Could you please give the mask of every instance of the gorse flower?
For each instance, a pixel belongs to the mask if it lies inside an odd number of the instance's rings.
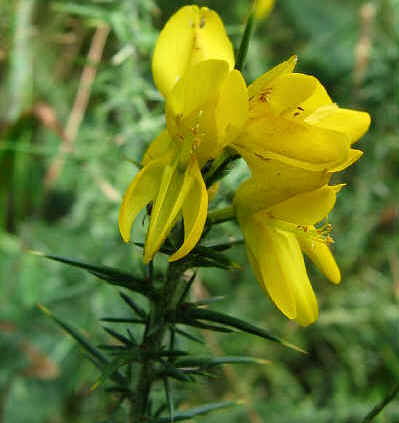
[[[340,108],[332,102],[326,91],[316,78],[306,75],[292,73],[297,57],[293,57],[265,74],[249,86],[249,118],[239,138],[234,141],[234,145],[247,162],[253,177],[239,188],[234,199],[235,210],[244,236],[251,265],[261,286],[285,315],[303,325],[308,325],[317,319],[318,313],[317,302],[306,272],[302,251],[309,257],[328,279],[335,283],[340,283],[340,272],[328,247],[331,239],[328,231],[317,229],[313,225],[325,218],[335,203],[335,195],[342,186],[332,187],[327,185],[333,172],[343,170],[361,157],[362,152],[351,147],[368,129],[371,120],[367,113]]]
[[[156,44],[152,64],[152,70],[155,84],[161,93],[166,97],[176,83],[185,73],[191,67],[204,60],[215,59],[226,61],[231,70],[234,66],[234,55],[233,48],[226,34],[224,26],[217,13],[205,7],[193,6],[184,6],[170,18],[161,32]]]
[[[291,319],[296,319],[301,325],[308,325],[318,318],[317,302],[308,278],[301,250],[305,252],[328,279],[335,283],[340,283],[340,272],[328,247],[331,240],[328,224],[317,230],[314,225],[326,217],[335,204],[336,195],[343,185],[331,186],[322,183],[328,181],[329,176],[315,175],[308,171],[294,168],[274,161],[270,166],[269,179],[260,179],[252,178],[242,184],[237,191],[234,200],[234,205],[239,223],[245,239],[248,256],[256,277],[261,286],[283,313]],[[298,173],[298,180],[293,175]]]
[[[242,133],[233,144],[246,160],[248,155],[254,154],[265,159],[276,159],[293,166],[311,170],[330,170],[337,169],[348,162],[352,158],[358,158],[361,153],[350,150],[350,145],[358,139],[366,132],[371,119],[367,113],[340,108],[332,102],[326,91],[317,79],[312,76],[293,72],[297,59],[294,55],[288,60],[275,67],[257,79],[248,87],[249,103],[249,118]]]
[[[306,254],[333,283],[340,283],[340,273],[328,246],[331,241],[328,224],[316,229],[316,224],[323,220],[334,206],[337,193],[343,185],[329,186],[331,175],[347,167],[360,158],[361,152],[351,147],[368,129],[370,118],[367,113],[341,108],[334,104],[321,84],[315,77],[294,72],[297,59],[293,56],[264,74],[247,87],[242,75],[235,68],[233,49],[218,14],[208,9],[195,6],[185,6],[172,16],[161,32],[154,51],[152,67],[155,84],[165,98],[166,129],[150,144],[142,161],[143,167],[135,177],[125,193],[119,214],[119,229],[124,240],[129,242],[131,227],[141,209],[152,203],[144,250],[144,262],[152,261],[181,215],[184,223],[184,241],[169,258],[170,262],[178,260],[189,254],[201,237],[207,216],[208,192],[202,173],[208,164],[218,158],[227,146],[237,151],[248,164],[252,177],[240,186],[234,198],[234,208],[245,239],[249,259],[260,284],[284,314],[305,326],[318,318],[317,302],[307,275],[302,252]],[[274,2],[256,2],[254,7],[260,9]]]
[[[154,76],[166,96],[166,116],[167,128],[150,146],[143,159],[144,168],[135,177],[124,196],[119,217],[119,226],[124,241],[129,241],[131,227],[137,215],[148,203],[153,202],[153,206],[145,244],[144,261],[149,262],[162,245],[180,214],[183,216],[185,236],[183,244],[168,260],[178,260],[190,252],[201,236],[207,215],[208,199],[207,191],[200,170],[205,163],[220,154],[231,134],[239,133],[243,124],[247,120],[248,110],[246,86],[241,74],[236,70],[232,70],[232,47],[225,34],[224,29],[217,15],[205,8],[201,9],[189,6],[182,9],[172,18],[161,34],[153,59]],[[170,50],[169,59],[181,60],[179,42],[176,31],[176,24],[188,30],[183,32],[188,39],[182,43],[188,49],[184,53],[184,62],[180,66],[170,67],[168,62],[161,67],[161,45]],[[227,60],[213,59],[198,61],[198,48],[201,52],[201,58],[226,56]],[[221,48],[216,48],[213,42],[212,33],[219,42]]]

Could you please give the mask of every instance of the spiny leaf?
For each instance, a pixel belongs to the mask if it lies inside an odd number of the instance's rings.
[[[304,350],[280,338],[270,334],[269,332],[250,323],[245,321],[223,313],[195,307],[190,307],[186,305],[186,307],[181,307],[181,313],[178,312],[177,315],[183,318],[205,320],[223,324],[240,330],[244,332],[258,336],[283,345],[301,352],[306,353]]]
[[[177,303],[177,304],[181,304],[185,299],[195,279],[196,275],[196,273],[194,272],[187,283]]]
[[[204,247],[212,249],[218,251],[224,251],[233,247],[237,245],[241,245],[245,242],[243,238],[232,241],[226,242],[219,242],[207,243]]]
[[[240,266],[225,255],[219,252],[207,247],[197,245],[195,249],[191,252],[190,258],[194,267],[216,267],[228,270],[239,270]]]
[[[104,317],[99,319],[104,322],[117,323],[128,323],[141,324],[145,324],[146,322],[140,319],[131,318],[117,317]]]
[[[144,319],[148,318],[147,317],[147,314],[145,310],[136,303],[135,301],[125,294],[121,292],[120,293],[121,298],[125,301],[128,306],[133,309],[134,312],[140,317]]]
[[[169,380],[166,376],[163,380],[164,384],[164,389],[166,397],[166,400],[168,405],[170,422],[174,422],[174,409],[173,392],[171,388],[169,382]]]
[[[99,379],[90,389],[91,392],[95,390],[98,386],[103,384],[107,379],[112,378],[112,375],[119,371],[119,369],[122,365],[126,365],[127,364],[125,359],[119,356],[118,356],[104,366],[102,375]]]
[[[102,344],[98,344],[96,347],[99,349],[103,350],[108,351],[111,353],[117,353],[124,352],[127,350],[126,346],[122,345],[116,345]]]
[[[179,323],[199,328],[200,329],[204,329],[209,330],[226,333],[230,333],[234,331],[232,329],[221,326],[206,324],[194,319],[187,318],[187,319],[183,318],[183,316],[179,316],[179,318],[175,322]]]
[[[174,420],[175,422],[179,421],[188,420],[200,415],[203,415],[213,411],[219,410],[230,407],[239,405],[243,404],[241,402],[228,401],[222,402],[207,404],[194,408],[180,412],[174,414]],[[170,423],[170,417],[169,416],[165,417],[161,417],[149,421],[152,423]]]
[[[224,300],[227,297],[225,296],[218,296],[214,297],[208,298],[190,303],[198,306],[203,305],[207,305]]]
[[[188,268],[193,267],[213,267],[220,268],[226,270],[239,270],[241,267],[236,263],[223,254],[210,248],[202,246],[197,245],[193,251],[186,257],[181,260],[186,262]],[[176,250],[171,247],[163,245],[159,250],[159,252],[169,255],[173,254]],[[143,243],[134,243],[140,247],[144,247]]]
[[[227,364],[270,364],[271,362],[267,360],[246,356],[226,356],[222,357],[192,357],[180,359],[174,364],[178,367],[197,367],[200,369],[207,369],[215,366]]]
[[[167,409],[168,407],[166,403],[162,403],[154,413],[154,417],[159,417],[161,413]]]
[[[148,297],[154,297],[155,293],[151,286],[148,283],[129,274],[107,266],[98,266],[85,263],[79,260],[54,255],[50,255],[37,251],[31,251],[31,253],[40,256],[86,270],[97,277],[113,285],[124,287]]]
[[[159,376],[160,377],[164,379],[168,377],[171,377],[179,381],[185,382],[189,382],[193,380],[188,376],[181,370],[169,364],[165,363],[164,364],[164,368],[160,371]]]
[[[39,308],[48,316],[55,321],[58,325],[64,329],[64,331],[77,341],[90,356],[93,361],[97,364],[97,366],[103,370],[109,363],[109,360],[93,345],[84,337],[80,333],[67,323],[57,317],[46,308],[39,304]],[[125,384],[125,378],[117,371],[110,375],[117,383],[121,384]]]
[[[161,351],[157,353],[154,353],[155,356],[160,357],[175,357],[184,356],[190,354],[186,351],[182,350],[167,350],[165,351]]]
[[[106,327],[103,327],[104,330],[110,335],[114,338],[118,340],[124,344],[128,346],[136,345],[123,335],[110,328]]]
[[[175,327],[174,329],[176,333],[177,333],[195,342],[202,344],[206,343],[200,338],[196,336],[191,334],[184,330],[180,328]]]

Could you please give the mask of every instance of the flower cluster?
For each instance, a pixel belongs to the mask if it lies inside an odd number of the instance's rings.
[[[343,185],[328,186],[331,176],[359,159],[362,153],[350,146],[368,130],[370,119],[367,113],[340,108],[331,100],[323,86],[315,77],[293,72],[297,60],[294,56],[264,74],[247,87],[242,74],[235,68],[233,49],[218,14],[204,7],[185,6],[169,19],[156,44],[152,67],[155,84],[166,100],[166,128],[151,144],[142,161],[143,166],[125,193],[119,214],[119,229],[124,240],[129,242],[132,225],[140,210],[152,202],[152,209],[144,249],[144,262],[150,262],[181,215],[184,223],[184,241],[178,250],[170,256],[169,261],[179,260],[188,254],[200,239],[207,217],[208,193],[201,171],[207,163],[218,158],[226,147],[233,149],[247,161],[252,176],[237,189],[233,203],[236,216],[243,233],[250,262],[259,283],[285,315],[303,325],[311,324],[318,316],[317,302],[306,272],[302,251],[306,254],[332,283],[340,283],[340,273],[328,246],[331,241],[329,224],[314,226],[326,217],[335,204],[336,195]]]

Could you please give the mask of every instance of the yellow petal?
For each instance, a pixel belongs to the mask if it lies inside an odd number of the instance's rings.
[[[340,283],[341,279],[340,271],[330,250],[328,246],[322,242],[315,241],[309,237],[305,233],[302,235],[296,235],[301,248],[305,254],[309,257],[318,269],[332,282],[336,284]],[[314,230],[314,227],[309,228]]]
[[[241,213],[253,213],[268,208],[303,192],[312,191],[328,183],[331,177],[331,173],[327,172],[315,172],[291,166],[276,160],[264,160],[253,154],[248,154],[239,150],[251,170],[253,177],[241,184],[236,193],[234,199],[234,204],[236,208],[243,209]]]
[[[147,204],[154,200],[157,196],[165,162],[164,160],[159,160],[150,163],[141,170],[135,177],[126,191],[124,195],[119,214],[119,227],[122,238],[127,243],[130,239],[130,234],[132,225],[138,214]]]
[[[171,149],[175,147],[170,136],[167,130],[163,130],[158,137],[153,140],[147,149],[142,160],[142,163],[145,167],[150,161],[159,159],[164,158],[166,154],[170,153]]]
[[[359,150],[350,148],[348,158],[345,162],[338,166],[334,168],[329,170],[329,173],[338,172],[343,170],[350,166],[358,160],[359,160],[362,155],[363,155],[363,152]]]
[[[195,66],[190,68],[175,86],[167,100],[167,123],[171,119],[183,119],[195,111],[200,111],[203,106],[217,97],[222,84],[228,73],[229,67],[227,61],[217,60],[209,60],[201,62]]]
[[[238,70],[232,70],[225,80],[221,88],[218,102],[216,108],[216,122],[218,129],[219,136],[223,139],[226,135],[226,131],[230,129],[228,138],[231,142],[232,137],[239,132],[248,118],[248,94],[246,84],[241,74]]]
[[[253,152],[264,159],[274,159],[279,160],[289,165],[315,171],[328,170],[338,166],[347,161],[350,147],[348,137],[342,133],[310,125],[303,122],[295,122],[291,119],[277,118],[271,114],[264,114],[262,118],[250,120],[246,126],[246,130],[232,143],[238,147],[249,152]]]
[[[344,185],[340,185],[330,186],[326,185],[318,189],[300,194],[269,208],[266,212],[275,218],[288,222],[294,223],[298,225],[311,225],[320,221],[325,218],[334,206],[336,199],[336,195]]]
[[[352,144],[361,138],[367,131],[371,121],[369,113],[354,110],[338,108],[333,112],[319,118],[318,120],[314,119],[314,124],[323,128],[345,133],[349,139],[351,144]]]
[[[248,88],[249,99],[259,94],[268,87],[273,80],[284,74],[292,73],[294,69],[297,62],[297,56],[293,55],[289,59],[274,67],[269,71],[264,74],[260,77],[255,80]]]
[[[192,66],[204,60],[215,59],[223,60],[227,62],[231,71],[234,68],[235,60],[233,47],[227,35],[222,21],[216,12],[203,6],[200,10],[199,22],[195,33],[192,58]]]
[[[308,98],[311,97],[317,85],[317,80],[315,77],[298,73],[292,73],[283,75],[274,81],[269,85],[269,93],[266,98],[268,104],[275,114],[281,114],[286,113],[294,109],[301,104]]]
[[[285,261],[291,259],[286,256],[286,249],[281,245],[279,234],[269,228],[261,222],[258,221],[252,216],[248,218],[246,223],[240,222],[245,240],[248,255],[251,266],[261,287],[270,297],[282,313],[292,320],[296,317],[296,303],[291,286],[290,273],[291,265]]]
[[[211,59],[217,59],[226,60],[231,70],[234,66],[234,55],[232,46],[227,36],[222,22],[215,12],[205,7],[200,9],[196,6],[185,6],[180,9],[170,18],[161,32],[156,45],[153,57],[152,68],[155,84],[162,93],[166,97],[176,83],[190,67],[201,61]]]
[[[197,243],[201,237],[207,216],[208,200],[208,196],[205,184],[196,160],[193,160],[190,167],[187,169],[186,178],[192,180],[190,183],[190,188],[184,200],[183,207],[184,232],[185,232],[183,245],[169,258],[169,261],[175,261],[181,259],[191,251]]]
[[[255,217],[254,222],[244,233],[251,264],[255,267],[258,280],[261,285],[269,295],[278,308],[290,319],[296,319],[300,324],[305,326],[315,321],[318,316],[318,309],[317,302],[306,271],[302,254],[297,241],[293,234],[268,226],[267,221]]]
[[[315,85],[314,89],[312,93],[303,103],[298,106],[301,107],[296,110],[299,112],[302,112],[295,116],[301,119],[306,118],[317,110],[321,107],[332,106],[338,108],[333,103],[331,99],[323,85],[315,78]]]
[[[185,198],[191,187],[191,179],[187,178],[185,170],[180,169],[178,165],[178,158],[171,163],[165,166],[159,188],[159,191],[152,210],[151,217],[146,239],[144,253],[144,262],[147,263],[152,260],[153,256],[159,249],[165,240],[173,226],[181,210]]]
[[[318,307],[317,300],[307,274],[303,256],[298,242],[296,238],[292,233],[287,236],[290,238],[289,245],[291,252],[292,268],[301,273],[302,277],[293,280],[292,286],[296,300],[296,306],[297,310],[296,321],[303,326],[307,326],[317,320],[318,316]]]

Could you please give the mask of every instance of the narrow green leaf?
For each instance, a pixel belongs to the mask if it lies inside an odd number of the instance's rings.
[[[162,245],[158,251],[165,254],[170,255],[174,253],[176,251],[175,248],[168,243],[167,244],[167,239],[166,242]],[[140,247],[144,249],[144,243],[138,242],[134,242],[135,245]]]
[[[181,350],[165,350],[155,353],[154,354],[155,357],[176,357],[185,356],[189,354],[187,351]]]
[[[188,420],[193,418],[197,416],[206,414],[210,412],[219,410],[243,404],[241,402],[227,401],[225,402],[221,402],[208,404],[187,410],[181,412],[175,413],[174,420],[175,422],[179,421]],[[170,416],[166,417],[162,417],[155,419],[149,421],[152,423],[170,423]]]
[[[174,329],[176,333],[177,333],[193,341],[201,344],[205,344],[205,342],[200,338],[196,336],[191,334],[184,330],[180,328],[175,327]]]
[[[395,399],[395,398],[399,393],[399,383],[382,401],[373,408],[367,416],[363,419],[362,423],[369,423],[374,421],[374,418],[378,416],[381,412],[389,403]]]
[[[48,316],[53,320],[68,334],[80,344],[83,348],[90,356],[94,362],[96,362],[99,368],[103,369],[109,364],[109,360],[93,345],[84,337],[80,333],[67,323],[57,317],[46,308],[42,305],[38,304],[39,308]],[[118,372],[114,372],[111,376],[117,383],[121,384],[125,384],[125,380],[123,376]]]
[[[112,375],[117,374],[115,373],[119,372],[120,367],[127,364],[125,359],[119,356],[118,356],[111,361],[110,361],[104,366],[102,374],[98,381],[90,388],[90,391],[94,391],[97,387],[103,384],[106,380],[111,379],[112,379]]]
[[[140,319],[131,318],[117,317],[104,317],[99,319],[104,322],[117,323],[126,323],[141,324],[145,324],[146,322]]]
[[[201,370],[210,368],[216,366],[228,364],[270,364],[272,361],[246,356],[224,356],[222,357],[192,357],[180,359],[176,361],[175,365],[178,367],[193,367],[197,368]]]
[[[232,329],[221,326],[206,324],[194,319],[183,319],[183,316],[179,316],[178,320],[175,322],[179,323],[202,329],[210,330],[225,333],[230,333],[234,331]]]
[[[232,241],[226,242],[217,242],[207,243],[204,247],[212,249],[218,251],[224,251],[233,247],[237,245],[241,245],[245,243],[243,238]]]
[[[140,317],[144,319],[148,318],[147,317],[147,314],[145,310],[140,306],[132,299],[128,296],[122,292],[120,292],[120,294],[121,298],[125,301],[128,306],[133,309],[134,312]]]
[[[118,340],[127,346],[131,346],[134,345],[128,338],[121,334],[110,328],[106,327],[103,326],[103,329],[111,336],[117,340]]]
[[[102,344],[98,344],[96,347],[99,349],[110,352],[111,354],[114,353],[126,352],[127,349],[126,346],[122,345],[116,345]]]
[[[181,307],[181,313],[177,313],[178,317],[180,314],[182,318],[206,320],[209,321],[223,324],[240,330],[244,332],[258,336],[280,344],[304,353],[306,353],[304,350],[282,339],[271,334],[267,331],[243,320],[234,317],[223,313],[195,307],[187,307]]]
[[[196,276],[196,272],[194,272],[187,283],[177,303],[177,304],[181,304],[185,299],[194,281]]]
[[[191,304],[197,305],[197,306],[213,304],[213,303],[222,301],[227,297],[225,296],[215,296],[217,297],[212,297],[208,298],[193,302]]]
[[[189,262],[191,267],[213,267],[231,271],[232,270],[239,270],[240,266],[239,265],[222,254],[214,251],[213,256],[214,257],[208,256],[203,251],[199,253],[198,250],[192,252],[188,257]],[[216,257],[216,255],[217,254],[220,256]]]
[[[202,246],[197,246],[193,252],[194,257],[198,255],[198,258],[203,258],[208,259],[210,263],[212,262],[222,268],[229,270],[238,270],[242,267],[236,263],[230,259],[230,258],[223,254],[210,248]]]
[[[174,422],[174,408],[173,393],[169,383],[169,380],[166,376],[163,380],[165,393],[169,411],[169,416],[170,422]]]
[[[129,274],[107,266],[98,266],[85,263],[79,260],[53,255],[46,254],[39,251],[30,251],[32,254],[40,256],[86,270],[97,277],[113,285],[124,287],[148,297],[153,297],[155,293],[151,286],[147,282],[137,278]]]
[[[165,411],[168,407],[166,403],[161,404],[158,408],[159,409],[156,409],[154,413],[154,417],[159,417],[161,413]]]
[[[159,376],[159,377],[164,379],[170,377],[179,381],[186,382],[190,382],[193,380],[188,376],[181,370],[169,364],[165,363],[164,364],[164,368],[160,371]]]

